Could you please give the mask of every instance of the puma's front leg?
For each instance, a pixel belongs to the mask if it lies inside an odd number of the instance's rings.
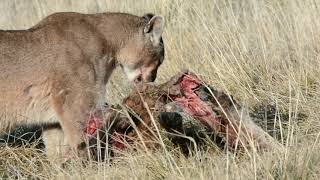
[[[83,158],[87,158],[87,149],[86,147],[87,137],[85,133],[86,127],[90,118],[91,112],[95,110],[95,98],[94,94],[89,92],[85,92],[77,93],[70,91],[71,92],[59,93],[52,96],[52,100],[53,106],[59,119],[62,130],[63,130],[64,136],[71,148],[76,155]]]

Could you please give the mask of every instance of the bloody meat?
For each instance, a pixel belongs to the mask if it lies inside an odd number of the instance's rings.
[[[111,139],[109,146],[114,149],[122,150],[131,144],[137,143],[142,141],[147,147],[154,148],[158,147],[156,130],[152,121],[154,118],[167,132],[176,132],[183,133],[187,135],[194,134],[198,134],[199,128],[209,134],[219,138],[219,142],[221,142],[232,150],[251,148],[251,147],[264,148],[269,147],[272,142],[272,138],[253,122],[247,114],[244,108],[239,105],[232,97],[207,85],[196,75],[188,71],[184,71],[171,78],[168,82],[158,85],[146,85],[142,88],[135,90],[131,93],[123,100],[123,104],[129,111],[130,118],[121,113],[122,108],[113,106],[108,109],[107,118],[104,122],[113,125],[108,127]],[[95,118],[91,118],[87,131],[92,132],[96,127],[101,127],[101,123],[95,124],[97,122]],[[191,122],[194,122],[195,126],[187,127],[186,122],[191,120],[187,116],[192,118]],[[186,141],[174,141],[174,142],[184,146]],[[134,126],[130,123],[129,118],[134,122]],[[139,137],[137,131],[143,136]],[[151,117],[147,109],[152,113]]]

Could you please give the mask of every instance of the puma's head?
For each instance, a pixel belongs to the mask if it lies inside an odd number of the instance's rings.
[[[158,67],[161,65],[164,59],[164,46],[162,36],[164,25],[164,18],[161,16],[155,16],[152,14],[146,14],[141,18],[142,22],[137,29],[138,32],[133,33],[127,41],[120,50],[118,56],[118,61],[123,69],[129,81],[138,83],[141,82],[151,82],[155,81],[157,74]]]

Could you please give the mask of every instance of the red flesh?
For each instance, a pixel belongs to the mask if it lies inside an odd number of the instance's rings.
[[[91,113],[90,113],[88,121],[84,131],[85,131],[86,134],[90,135],[94,135],[96,133],[97,129],[102,128],[103,124],[102,112],[101,110],[97,110],[95,111]]]
[[[227,120],[222,119],[216,116],[211,107],[199,98],[199,97],[195,92],[203,83],[196,77],[191,75],[185,74],[179,84],[180,86],[180,90],[184,96],[179,96],[173,97],[173,100],[179,103],[184,109],[188,113],[196,119],[197,119],[206,126],[209,130],[224,134],[227,136],[226,141],[227,139],[227,144],[231,146],[235,145],[237,134],[234,128],[230,127],[231,123]]]
[[[206,103],[201,100],[195,92],[195,91],[202,83],[198,78],[188,75],[184,75],[180,83],[180,87],[181,91],[183,94],[183,96],[173,97],[174,101],[178,102],[189,114],[199,120],[203,123],[211,130],[217,130],[217,127],[219,127],[221,123],[219,119],[215,117],[210,107]]]

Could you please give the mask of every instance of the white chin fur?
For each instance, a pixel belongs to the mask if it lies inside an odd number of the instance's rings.
[[[132,82],[133,81],[138,77],[140,73],[139,69],[135,70],[133,70],[124,66],[123,65],[123,69],[128,79],[128,80]]]

